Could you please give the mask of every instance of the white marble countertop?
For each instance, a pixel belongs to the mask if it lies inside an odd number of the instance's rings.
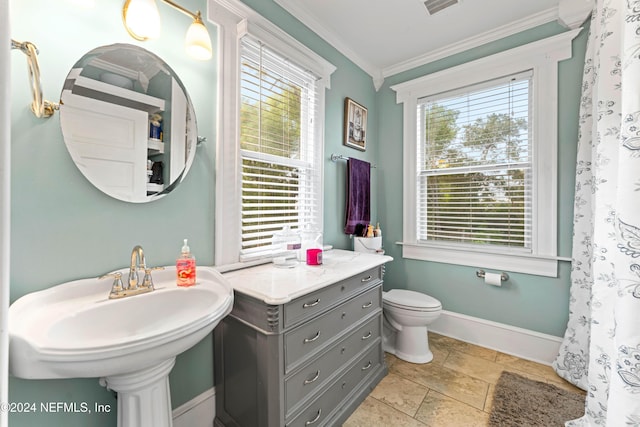
[[[309,266],[303,262],[292,268],[282,268],[276,267],[271,263],[223,273],[223,275],[235,290],[263,301],[268,304],[273,305],[283,304],[314,291],[393,260],[390,256],[349,251],[336,249],[323,252],[323,264],[319,266]]]

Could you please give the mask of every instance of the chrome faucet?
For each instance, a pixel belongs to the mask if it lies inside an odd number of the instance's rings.
[[[136,245],[133,249],[131,255],[131,261],[129,271],[128,281],[128,285],[127,289],[132,290],[137,289],[139,280],[138,272],[138,268],[143,268],[146,272],[146,263],[143,249],[140,245]]]
[[[126,286],[122,282],[122,273],[119,271],[102,275],[100,279],[113,276],[114,280],[109,297],[111,299],[121,298],[153,291],[154,287],[153,281],[151,275],[151,270],[161,269],[165,269],[162,267],[147,268],[143,249],[140,245],[136,245],[131,252],[131,263],[130,263],[128,280]],[[143,282],[138,286],[139,280],[138,270],[143,269],[145,273]]]

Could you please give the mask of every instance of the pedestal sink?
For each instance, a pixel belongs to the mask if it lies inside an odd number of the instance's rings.
[[[155,291],[119,299],[108,299],[113,280],[89,278],[65,283],[23,296],[11,305],[8,312],[10,349],[9,371],[16,377],[27,379],[39,379],[99,377],[101,384],[118,393],[118,427],[170,427],[172,423],[168,375],[173,366],[177,355],[192,347],[212,331],[219,321],[231,311],[233,304],[233,290],[221,274],[209,267],[197,267],[197,285],[186,288],[177,287],[175,266],[153,272]],[[129,273],[127,269],[122,271],[124,278]]]

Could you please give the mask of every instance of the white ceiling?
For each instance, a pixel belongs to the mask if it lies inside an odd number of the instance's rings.
[[[582,24],[591,10],[593,0],[464,0],[430,16],[422,0],[273,0],[372,76],[377,90],[386,77],[455,53],[487,43],[548,22],[557,21],[569,28],[574,28]]]

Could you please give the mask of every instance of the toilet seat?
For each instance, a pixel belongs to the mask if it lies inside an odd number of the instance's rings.
[[[427,311],[437,311],[442,309],[442,305],[440,301],[428,295],[415,291],[400,289],[393,289],[383,293],[383,304],[406,310],[426,312]]]

